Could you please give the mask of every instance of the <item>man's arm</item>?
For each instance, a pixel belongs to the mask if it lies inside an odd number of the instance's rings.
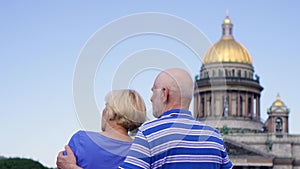
[[[58,155],[57,158],[56,164],[58,169],[82,169],[82,168],[76,165],[76,158],[73,152],[69,146],[67,144],[65,147],[65,151],[61,151]],[[68,153],[64,155],[65,152]]]

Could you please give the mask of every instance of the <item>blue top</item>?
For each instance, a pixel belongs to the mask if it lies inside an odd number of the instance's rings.
[[[198,169],[228,169],[233,167],[228,157],[222,137],[217,130],[193,118],[191,113],[188,110],[174,109],[164,113],[160,118],[144,124],[140,127],[128,154],[124,162],[119,168],[141,169],[154,169],[158,168],[169,169],[179,169],[183,168]]]
[[[77,161],[77,165],[85,169],[116,169],[124,160],[128,152],[132,142],[126,142],[109,138],[99,133],[95,132],[79,131],[73,135],[69,143],[69,145],[74,153]]]

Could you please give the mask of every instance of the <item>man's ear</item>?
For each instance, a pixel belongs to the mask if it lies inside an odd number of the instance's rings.
[[[168,100],[169,93],[169,89],[165,87],[164,87],[160,90],[162,90],[161,94],[162,92],[163,103],[166,103]]]

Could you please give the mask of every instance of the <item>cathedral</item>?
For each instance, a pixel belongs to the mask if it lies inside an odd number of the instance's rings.
[[[222,34],[221,39],[208,49],[203,59],[200,74],[195,76],[194,101],[194,118],[216,128],[222,133],[229,156],[234,165],[234,169],[300,169],[300,135],[293,135],[289,134],[289,116],[290,110],[281,99],[279,95],[268,109],[267,112],[261,112],[260,107],[261,92],[265,89],[260,84],[260,77],[255,73],[251,56],[246,48],[233,37],[233,26],[232,21],[228,16],[223,20],[222,27]],[[267,113],[269,118],[265,121],[261,120],[261,113]]]

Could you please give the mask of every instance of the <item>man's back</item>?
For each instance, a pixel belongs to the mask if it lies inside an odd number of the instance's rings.
[[[218,131],[194,119],[188,110],[173,109],[164,113],[159,119],[144,124],[140,129],[136,136],[133,144],[125,161],[120,168],[174,168],[178,169],[181,168],[204,169],[231,168],[232,164],[229,160],[222,138]]]

